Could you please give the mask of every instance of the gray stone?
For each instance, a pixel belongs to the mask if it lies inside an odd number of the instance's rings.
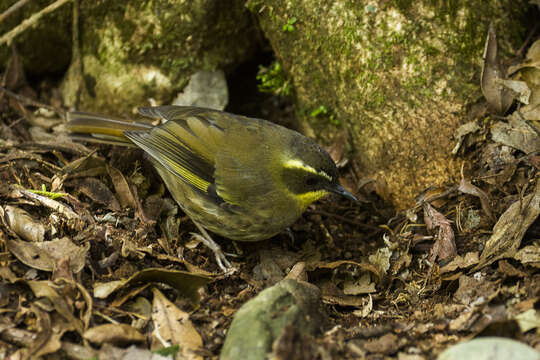
[[[242,306],[235,316],[229,330],[220,356],[220,360],[232,360],[242,359],[247,360],[266,359],[267,354],[272,351],[273,342],[282,335],[286,328],[293,326],[301,335],[309,335],[320,331],[324,324],[326,316],[322,307],[320,290],[315,286],[306,282],[301,282],[294,280],[284,280],[271,287],[266,289]]]

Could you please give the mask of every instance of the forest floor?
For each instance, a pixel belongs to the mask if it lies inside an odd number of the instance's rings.
[[[397,212],[385,199],[384,185],[363,177],[352,156],[342,167],[343,183],[362,200],[358,203],[331,197],[312,205],[292,228],[293,238],[287,233],[256,243],[237,243],[215,237],[225,251],[240,255],[231,259],[238,271],[229,276],[222,275],[211,252],[190,235],[198,230],[180,210],[141,151],[104,145],[91,145],[74,142],[62,130],[63,121],[54,110],[59,102],[51,88],[40,105],[0,93],[0,286],[0,358],[18,359],[33,356],[51,358],[122,358],[135,347],[166,353],[168,342],[162,338],[165,331],[186,333],[182,347],[192,349],[191,358],[218,357],[234,315],[243,304],[296,269],[294,277],[318,286],[325,319],[314,336],[290,336],[279,339],[280,358],[329,359],[371,358],[431,359],[450,345],[475,337],[499,336],[517,339],[540,351],[540,225],[538,220],[540,192],[538,152],[523,151],[524,143],[538,144],[538,130],[528,132],[532,139],[511,138],[527,129],[527,122],[497,120],[481,108],[456,140],[456,156],[463,161],[464,173],[461,183],[427,189],[412,208]],[[30,86],[16,92],[28,98],[38,98]],[[156,353],[140,352],[137,359],[157,358]],[[168,321],[171,317],[179,320],[180,329]],[[506,137],[496,136],[502,126]]]

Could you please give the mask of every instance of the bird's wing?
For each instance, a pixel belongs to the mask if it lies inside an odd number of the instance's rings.
[[[211,196],[223,206],[259,207],[264,200],[269,206],[273,198],[278,196],[275,174],[269,171],[276,159],[274,146],[279,146],[289,131],[277,131],[278,127],[263,120],[234,115],[215,110],[190,107],[172,106],[163,106],[139,109],[140,113],[146,116],[165,119],[169,121],[147,132],[126,132],[126,136],[147,152],[156,160],[176,175],[202,192]]]
[[[155,127],[148,131],[124,131],[125,136],[146,152],[156,161],[187,184],[213,199],[217,203],[224,202],[215,191],[215,155],[216,149],[223,136],[223,128],[219,127],[198,108],[169,106],[142,108],[139,113],[147,116],[166,119],[166,123]]]

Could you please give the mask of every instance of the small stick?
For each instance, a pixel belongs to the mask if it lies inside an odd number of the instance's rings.
[[[4,87],[0,86],[0,91],[3,92],[12,97],[18,101],[23,104],[34,106],[47,109],[55,112],[58,114],[63,115],[64,111],[60,109],[54,107],[50,105],[39,102],[27,97],[15,93],[11,91]]]
[[[1,37],[0,38],[0,45],[7,44],[9,45],[15,37],[19,35],[30,27],[34,25],[45,15],[57,9],[63,5],[72,0],[58,0],[51,4],[40,11],[34,14],[27,19],[26,19],[13,29]]]
[[[29,2],[31,0],[19,0],[18,2],[14,4],[1,14],[0,15],[0,23],[1,23],[9,16],[20,8],[21,8]]]

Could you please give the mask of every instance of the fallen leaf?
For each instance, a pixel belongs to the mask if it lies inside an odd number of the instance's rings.
[[[524,121],[515,113],[508,117],[509,121],[507,123],[500,121],[494,124],[491,129],[491,135],[493,140],[501,144],[506,145],[519,150],[527,154],[535,152],[540,149],[540,138],[537,131],[531,126]]]
[[[500,271],[506,275],[512,277],[520,277],[524,278],[528,276],[527,275],[526,273],[516,268],[507,261],[505,260],[501,260],[498,262],[499,270]]]
[[[456,131],[455,138],[456,136],[457,142],[455,146],[452,151],[452,154],[456,155],[458,152],[464,140],[467,135],[478,131],[481,129],[479,125],[474,121],[470,121],[460,126]]]
[[[65,297],[60,295],[56,290],[57,286],[53,282],[45,280],[41,281],[35,281],[31,280],[26,282],[36,297],[45,297],[51,302],[55,310],[70,324],[81,334],[84,332],[84,323],[74,315],[74,311],[73,306],[69,303]]]
[[[495,220],[491,209],[490,200],[488,196],[484,191],[479,188],[475,186],[469,181],[463,178],[462,178],[459,186],[457,191],[475,196],[479,198],[481,203],[482,209],[491,220]]]
[[[83,179],[72,181],[69,185],[73,186],[80,192],[88,197],[92,200],[100,204],[104,205],[108,208],[113,211],[120,211],[121,209],[119,202],[105,184],[95,178],[88,177]]]
[[[498,114],[503,115],[511,105],[513,101],[513,97],[510,91],[500,84],[499,81],[504,79],[504,73],[500,64],[500,60],[498,54],[496,35],[494,29],[493,24],[490,24],[483,57],[481,80],[481,90],[491,110]]]
[[[375,283],[371,281],[371,277],[369,273],[364,273],[359,279],[355,280],[348,280],[343,283],[343,291],[345,295],[356,295],[367,294],[376,292]]]
[[[20,261],[26,265],[44,271],[54,271],[57,261],[64,258],[69,259],[69,267],[72,272],[79,273],[84,267],[87,253],[90,247],[89,241],[83,246],[78,246],[72,243],[69,238],[65,237],[64,238],[48,241],[34,243],[24,241],[8,240],[6,241],[9,251]]]
[[[476,251],[474,252],[467,252],[464,256],[458,255],[453,259],[449,263],[439,269],[441,274],[452,272],[458,269],[465,269],[477,264],[479,261],[479,255]]]
[[[429,231],[431,231],[438,227],[438,231],[435,238],[435,242],[431,250],[430,261],[434,262],[437,257],[442,260],[446,260],[455,257],[457,254],[456,246],[454,240],[454,233],[449,220],[442,214],[434,209],[429,203],[425,202],[423,205],[424,211],[424,220]]]
[[[493,233],[486,243],[485,247],[481,255],[479,264],[475,269],[480,268],[502,258],[513,258],[517,251],[521,243],[522,238],[529,227],[536,219],[540,213],[540,181],[538,181],[534,192],[515,202],[503,213],[493,228]]]
[[[498,83],[504,86],[510,90],[514,93],[514,97],[519,101],[524,104],[529,104],[529,98],[531,94],[531,91],[528,86],[526,82],[517,80],[500,80],[499,78]]]
[[[523,333],[533,329],[540,329],[540,313],[535,309],[530,309],[526,311],[519,314],[515,316],[515,320],[517,321],[520,328]]]
[[[45,228],[43,224],[32,217],[29,213],[22,209],[9,205],[4,207],[6,222],[15,233],[26,240],[34,242],[39,242],[43,241],[45,233]]]
[[[157,347],[169,346],[179,344],[181,353],[177,355],[184,359],[202,359],[202,356],[195,353],[202,348],[203,343],[201,337],[189,319],[189,314],[179,309],[176,305],[171,302],[157,289],[153,288],[154,299],[153,304],[152,318],[154,325],[153,338],[154,336],[154,350]]]
[[[137,209],[137,203],[127,181],[121,172],[117,169],[111,166],[107,166],[108,173],[111,178],[112,182],[119,200],[122,207],[129,207],[133,209]]]
[[[208,276],[198,275],[183,271],[153,268],[149,268],[138,272],[126,280],[115,281],[107,283],[96,283],[94,287],[94,296],[100,298],[104,298],[121,288],[128,287],[141,283],[147,284],[153,282],[164,283],[178,290],[184,296],[191,300],[194,304],[198,304],[200,299],[198,290],[212,279]]]
[[[533,266],[540,269],[540,246],[528,245],[519,250],[513,258],[517,260],[523,264]]]
[[[122,345],[139,342],[144,342],[146,338],[138,330],[131,326],[126,324],[106,324],[93,327],[84,332],[83,338],[95,344],[100,345],[106,343],[110,343]]]
[[[371,339],[363,345],[368,352],[389,355],[396,353],[400,347],[400,342],[398,336],[392,333],[388,333],[376,339]]]

